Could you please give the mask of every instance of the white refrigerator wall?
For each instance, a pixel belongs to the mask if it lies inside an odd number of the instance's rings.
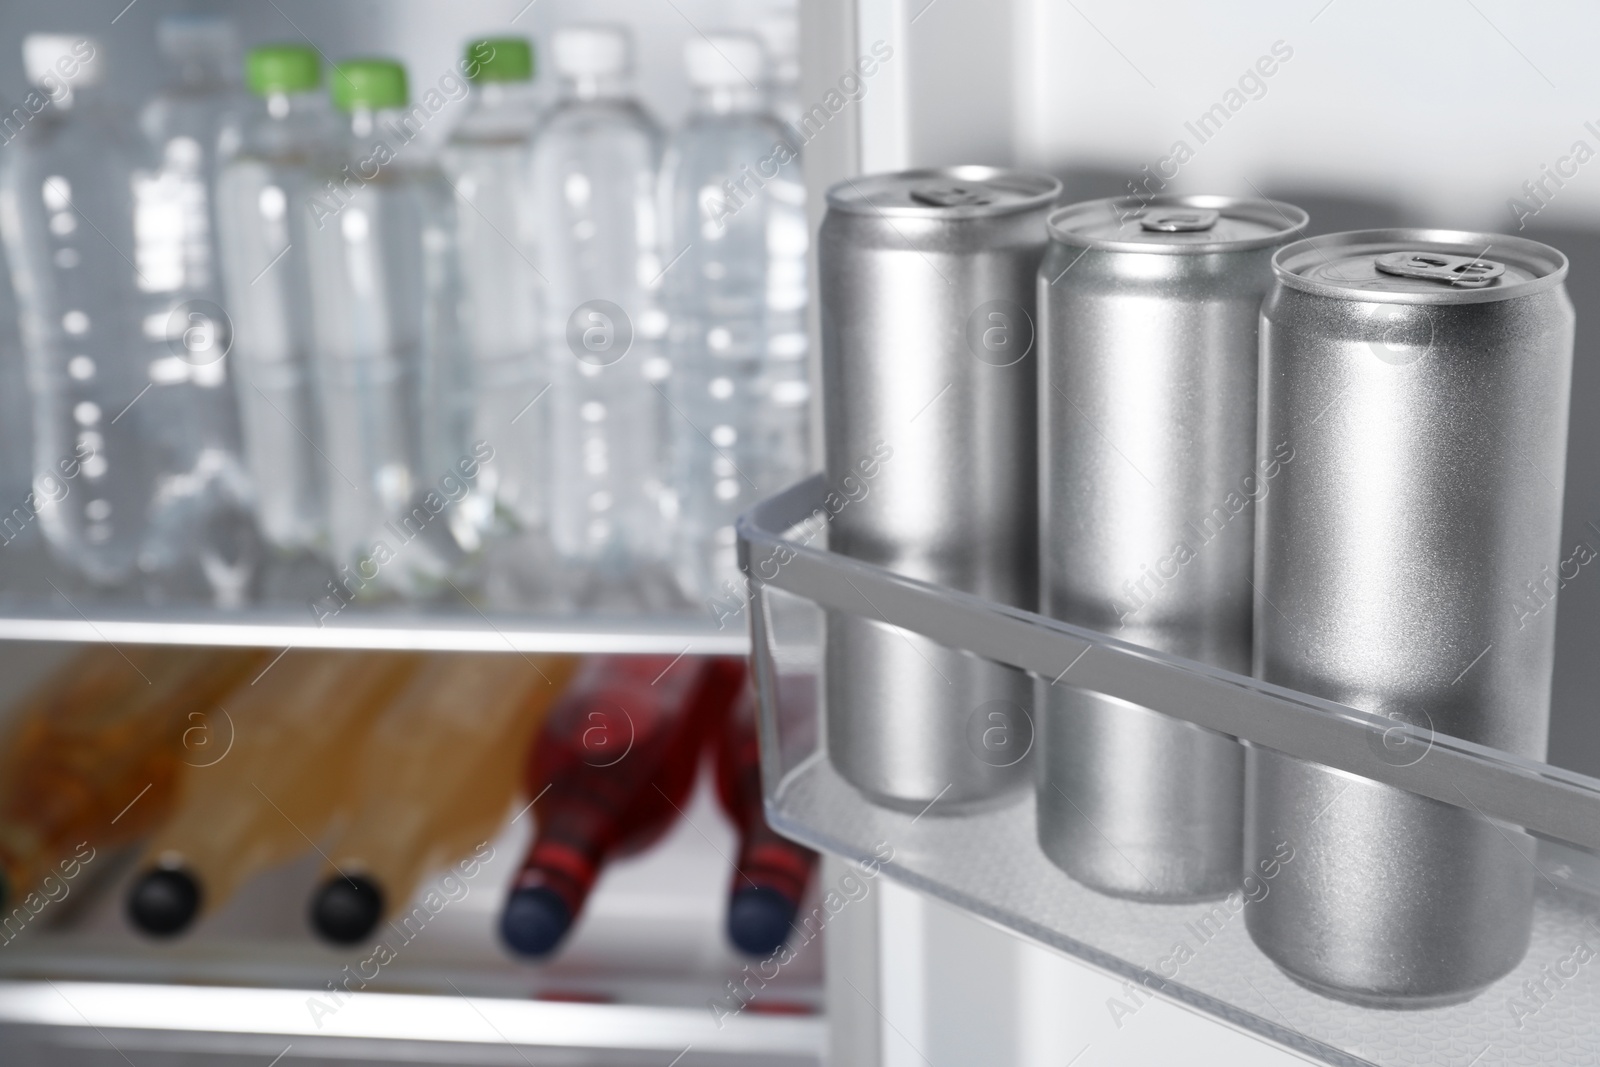
[[[986,161],[1070,174],[1099,173],[1094,195],[1110,195],[1153,174],[1179,192],[1293,188],[1378,201],[1398,209],[1405,223],[1513,231],[1520,225],[1582,224],[1600,211],[1600,74],[1587,51],[1600,25],[1600,11],[1577,0],[1526,5],[1503,0],[1430,0],[1401,4],[1362,0],[1217,0],[1203,5],[1168,2],[1131,5],[1108,0],[863,0],[856,12],[862,41],[887,40],[897,48],[894,98],[875,84],[864,102],[863,170]]]
[[[1164,174],[1179,191],[1304,188],[1374,199],[1398,206],[1406,223],[1510,231],[1530,217],[1548,225],[1584,221],[1600,212],[1600,164],[1586,165],[1600,148],[1600,73],[1589,54],[1600,13],[1584,2],[1516,3],[1505,0],[1390,2],[1367,0],[1122,4],[1100,0],[1016,0],[1012,16],[1015,162],[1054,170],[1092,165],[1131,179],[1179,153],[1193,158],[1168,164]],[[941,18],[936,5],[918,23]]]
[[[1005,1064],[1009,1067],[1118,1067],[1137,1064],[1183,1064],[1187,1067],[1288,1067],[1306,1060],[1170,1001],[1154,997],[1144,988],[1033,944],[934,899],[887,881],[877,895],[878,987],[872,1008],[880,1025],[876,1036],[861,1036],[859,1024],[852,1044],[843,1049],[836,1033],[831,1067],[964,1067],[971,1064]],[[847,983],[830,958],[830,1029],[841,1027],[832,989],[843,984],[845,996],[864,1002],[869,988],[858,976]]]

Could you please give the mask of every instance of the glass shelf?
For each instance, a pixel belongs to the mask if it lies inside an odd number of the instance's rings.
[[[1322,1063],[1384,1067],[1593,1063],[1600,1055],[1600,970],[1584,966],[1600,939],[1600,781],[1113,639],[1104,635],[900,576],[822,548],[828,487],[819,475],[758,506],[740,520],[741,558],[752,576],[750,621],[762,698],[763,769],[769,819],[786,835],[871,868],[1128,981],[1126,1007],[1133,1012],[1150,995],[1169,998]],[[1252,943],[1241,914],[1251,905],[1242,895],[1196,904],[1150,904],[1101,895],[1069,879],[1038,846],[1031,790],[1002,808],[967,814],[901,812],[876,806],[839,776],[821,750],[820,647],[824,610],[872,618],[925,635],[938,643],[1029,671],[1041,688],[1071,671],[1072,683],[1269,748],[1437,799],[1532,833],[1523,855],[1539,874],[1531,946],[1515,970],[1464,1004],[1413,1011],[1376,1010],[1329,999],[1292,982]]]
[[[745,655],[749,649],[748,627],[741,612],[715,614],[705,606],[687,605],[663,613],[589,612],[543,613],[502,610],[476,605],[463,594],[450,593],[426,604],[353,604],[319,618],[308,602],[263,603],[225,609],[190,603],[150,605],[133,598],[108,599],[74,586],[72,577],[55,566],[40,546],[0,546],[0,640],[371,649],[652,654]]]
[[[302,611],[251,609],[234,612],[187,609],[96,609],[82,613],[0,608],[0,640],[217,645],[271,647],[650,654],[743,655],[749,652],[748,632],[731,624],[720,631],[703,613],[666,616],[525,616],[471,611],[351,609],[320,627]]]
[[[817,1067],[824,1053],[826,1024],[817,1017],[756,1015],[731,1021],[720,1029],[705,1008],[520,1001],[493,997],[363,993],[319,1027],[306,1012],[307,991],[148,984],[0,981],[0,1028],[13,1052],[36,1054],[38,1063],[100,1063],[122,1051],[162,1055],[164,1063],[266,1063],[293,1047],[297,1056],[328,1056],[328,1062],[440,1064],[526,1064],[532,1056],[559,1056],[562,1062],[599,1062],[656,1067],[679,1055],[678,1067],[706,1067],[755,1062],[781,1067]],[[168,1059],[179,1049],[197,1058]]]

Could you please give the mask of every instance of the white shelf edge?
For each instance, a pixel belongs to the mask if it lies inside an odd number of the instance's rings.
[[[312,990],[238,988],[99,982],[0,981],[0,1025],[302,1037],[629,1051],[652,1050],[676,1055],[690,1045],[698,1051],[740,1055],[809,1054],[821,1057],[826,1050],[826,1020],[820,1016],[745,1014],[718,1022],[709,1009],[533,1001],[483,997],[362,992],[351,995],[335,1010],[315,1015],[307,1005],[319,996]]]
[[[423,615],[394,616],[320,626],[272,616],[154,616],[64,618],[56,616],[0,615],[0,640],[62,642],[369,649],[392,650],[559,652],[571,653],[748,655],[750,645],[748,631],[738,626],[723,630],[672,620],[617,620],[614,624],[590,617],[526,619],[458,618],[447,621]]]

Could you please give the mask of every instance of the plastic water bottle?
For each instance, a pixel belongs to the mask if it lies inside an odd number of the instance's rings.
[[[129,414],[150,384],[143,352],[128,341],[138,333],[141,298],[132,264],[135,231],[131,184],[139,153],[130,119],[105,98],[106,50],[93,38],[34,33],[23,40],[24,66],[34,89],[24,101],[31,117],[0,157],[0,225],[16,289],[34,407],[33,486],[37,520],[59,562],[99,587],[124,586],[135,579],[154,474],[140,441],[139,419]]]
[[[668,145],[663,167],[662,200],[668,222],[666,247],[686,250],[664,278],[673,376],[676,482],[681,498],[676,566],[680,585],[693,597],[713,596],[738,577],[734,520],[743,509],[798,480],[807,467],[808,386],[804,324],[807,233],[798,153],[779,121],[765,109],[759,84],[764,66],[763,48],[754,37],[728,34],[690,40],[685,51],[689,75],[696,92],[695,110]]]
[[[463,67],[475,86],[470,109],[453,131],[441,160],[456,195],[470,381],[466,383],[472,423],[471,439],[491,444],[495,455],[483,464],[461,510],[484,540],[484,593],[496,606],[551,607],[560,602],[558,575],[548,531],[550,480],[550,377],[539,336],[540,280],[533,201],[529,180],[532,135],[539,113],[533,92],[534,54],[529,42],[518,37],[476,40],[467,47]]]
[[[143,342],[150,390],[136,409],[148,456],[158,475],[140,564],[157,595],[210,595],[220,604],[237,604],[247,595],[259,558],[259,542],[249,504],[249,486],[240,450],[237,406],[228,380],[231,319],[223,309],[212,194],[220,159],[237,148],[240,97],[231,80],[239,62],[233,24],[218,16],[169,16],[158,25],[158,44],[174,79],[144,107],[139,121],[153,154],[133,177],[135,243],[132,255],[140,301],[137,335]]]
[[[540,271],[547,281],[543,333],[553,384],[547,402],[553,426],[551,513],[553,540],[565,566],[577,579],[576,603],[589,608],[666,607],[673,594],[667,561],[670,545],[663,509],[663,386],[669,370],[659,346],[665,323],[655,297],[663,267],[658,240],[654,185],[660,150],[658,126],[629,94],[632,43],[625,30],[606,25],[563,28],[553,36],[551,55],[562,83],[560,100],[539,129],[532,151]]]
[[[22,605],[34,605],[53,594],[48,582],[61,580],[48,560],[48,549],[40,528],[37,510],[40,500],[33,487],[34,423],[27,360],[20,333],[17,304],[10,277],[0,259],[0,602],[10,601]],[[0,132],[0,142],[11,138]]]
[[[803,113],[800,102],[799,22],[798,11],[787,5],[779,6],[757,17],[756,31],[767,52],[768,65],[765,83],[769,109],[783,124],[797,126]]]
[[[33,423],[25,359],[21,343],[15,297],[9,276],[0,277],[0,543],[7,547],[32,546],[40,541],[31,501],[33,464]]]
[[[404,68],[388,59],[339,63],[329,83],[335,104],[348,119],[342,166],[325,173],[309,203],[308,234],[316,372],[323,428],[330,541],[339,576],[329,592],[341,602],[388,591],[418,597],[440,591],[465,562],[473,532],[455,507],[485,456],[471,448],[454,385],[462,375],[453,193],[413,139],[420,128],[405,109],[408,95]],[[336,608],[312,605],[319,619]]]
[[[221,172],[216,191],[227,309],[233,323],[233,345],[230,355],[258,525],[281,566],[327,551],[323,483],[333,476],[321,454],[321,429],[310,374],[312,345],[306,232],[310,217],[307,203],[321,169],[334,153],[336,129],[321,89],[320,57],[311,47],[279,44],[252,49],[245,63],[248,88],[259,99],[242,124],[240,147]],[[275,586],[293,584],[291,567],[274,566],[262,582],[265,596],[282,591]]]

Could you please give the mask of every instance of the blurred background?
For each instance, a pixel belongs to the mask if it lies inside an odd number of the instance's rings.
[[[480,2],[451,5],[371,3],[182,3],[140,0],[120,13],[90,2],[44,5],[14,4],[0,14],[8,40],[18,41],[30,31],[97,33],[124,58],[115,75],[131,106],[149,97],[167,80],[168,72],[157,59],[157,25],[164,14],[223,13],[236,25],[242,44],[311,40],[331,61],[376,54],[401,59],[419,84],[456,67],[465,42],[482,37],[520,34],[542,42],[559,26],[575,23],[619,23],[631,27],[637,39],[636,80],[640,93],[660,120],[670,125],[680,122],[690,108],[692,93],[683,69],[682,44],[701,31],[740,29],[771,33],[775,42],[788,32],[791,50],[799,12],[795,3],[704,3],[690,0],[672,5]],[[19,48],[4,60],[2,90],[10,100],[19,100],[28,88]],[[555,96],[555,79],[543,69],[535,81],[546,98]],[[440,140],[448,130],[447,123],[430,135]]]
[[[1568,254],[1578,331],[1562,552],[1600,547],[1600,376],[1591,308],[1600,292],[1600,75],[1588,56],[1600,13],[1575,2],[1325,0],[1126,5],[1099,0],[773,0],[548,0],[206,2],[57,0],[0,7],[0,99],[14,105],[29,93],[19,43],[28,32],[91,34],[107,48],[112,94],[131,114],[171,79],[156,38],[165,15],[224,14],[243,45],[308,40],[327,62],[378,54],[403,61],[416,93],[456,68],[470,39],[521,35],[535,42],[539,107],[556,100],[546,44],[561,25],[616,22],[633,33],[635,95],[669,132],[683,127],[694,106],[684,47],[720,30],[748,31],[763,43],[767,100],[803,147],[805,206],[813,236],[828,185],[859,173],[958,163],[1014,164],[1060,176],[1067,200],[1155,191],[1275,196],[1306,208],[1313,233],[1398,225],[1524,233]],[[1289,1063],[1297,1056],[1164,1000],[1142,1000],[1122,983],[908,889],[825,860],[802,876],[801,916],[850,876],[861,889],[759,994],[748,995],[752,960],[728,939],[729,907],[751,826],[716,795],[714,764],[738,717],[731,704],[718,724],[664,730],[705,766],[633,854],[610,857],[571,933],[547,962],[517,963],[494,926],[523,871],[536,819],[513,818],[538,790],[523,766],[489,836],[496,857],[379,987],[429,997],[369,1014],[328,988],[373,952],[334,948],[308,924],[308,902],[328,876],[327,840],[304,833],[175,941],[137,932],[127,899],[150,871],[180,868],[146,837],[113,834],[70,895],[0,949],[0,1063],[385,1062],[954,1064]],[[632,603],[600,625],[585,605],[491,604],[474,589],[358,639],[371,647],[475,648],[522,659],[531,679],[555,653],[664,655],[659,667],[742,651],[744,618],[727,629],[694,584],[669,602]],[[163,624],[217,625],[182,602],[109,594],[98,611],[38,545],[0,548],[1,652],[14,746],[52,693],[89,671],[82,648],[37,637],[124,638]],[[1600,582],[1587,567],[1561,588],[1551,762],[1600,775],[1593,634],[1600,630]],[[293,625],[257,614],[223,643],[262,650],[218,691],[296,669],[275,659],[307,623],[301,595]],[[200,720],[163,721],[175,783],[208,767],[222,725],[208,703]],[[437,154],[467,106],[454,100],[421,133],[423,155]],[[369,737],[413,680],[399,679],[349,736]],[[569,680],[571,715],[611,706]],[[815,410],[795,471],[816,467]],[[420,902],[450,865],[436,861],[414,890]],[[516,1001],[520,1014],[478,1007],[492,996]],[[562,721],[549,711],[526,714],[525,728]],[[141,982],[163,991],[160,1003],[135,998]],[[107,826],[121,803],[94,813]]]

